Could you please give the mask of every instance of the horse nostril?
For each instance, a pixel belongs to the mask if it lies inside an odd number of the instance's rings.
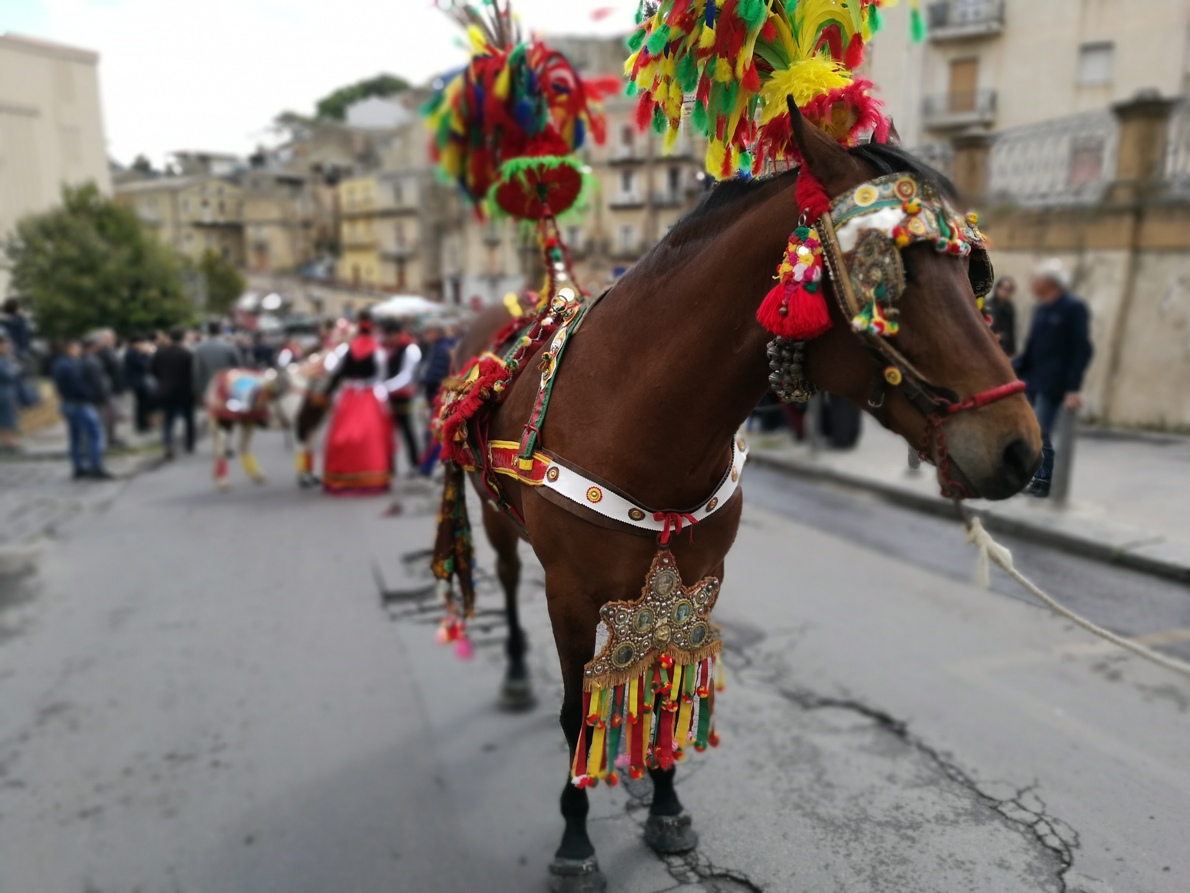
[[[1005,479],[1017,490],[1023,488],[1030,480],[1040,461],[1026,440],[1022,438],[1015,438],[1003,450],[1002,463]]]

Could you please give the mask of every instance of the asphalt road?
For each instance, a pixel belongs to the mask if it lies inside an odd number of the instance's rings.
[[[466,665],[431,643],[437,615],[418,554],[431,542],[433,493],[407,493],[402,516],[384,517],[384,500],[337,501],[294,489],[279,435],[258,439],[269,485],[215,494],[206,460],[188,459],[131,480],[103,511],[82,512],[58,528],[35,573],[0,581],[0,892],[5,893],[372,893],[382,891],[540,891],[562,825],[555,809],[567,762],[556,718],[560,693],[539,568],[528,567],[522,597],[540,706],[528,714],[503,715],[494,703],[502,662],[502,626],[491,576],[482,577],[476,660]],[[973,555],[953,526],[858,495],[749,469],[744,478],[749,507],[717,611],[724,626],[729,674],[717,717],[724,745],[681,765],[679,784],[703,841],[690,857],[659,859],[638,842],[648,785],[593,792],[591,833],[613,891],[917,891],[1170,891],[1190,890],[1185,820],[1190,813],[1190,684],[1111,649],[1014,597],[1000,579],[991,594],[968,584]],[[1185,652],[1190,596],[1176,585],[1012,542],[1021,568],[1101,623]]]

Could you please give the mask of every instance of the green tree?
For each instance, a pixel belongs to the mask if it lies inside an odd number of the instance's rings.
[[[245,291],[246,283],[244,278],[235,266],[227,261],[216,251],[208,249],[199,260],[198,269],[205,279],[207,300],[206,311],[211,314],[227,315],[235,303]]]
[[[359,100],[375,96],[388,96],[409,89],[409,84],[402,78],[387,74],[381,74],[338,89],[316,103],[316,117],[343,121],[345,117],[347,107]]]
[[[183,293],[179,276],[180,268],[175,252],[152,237],[131,208],[124,207],[101,194],[93,182],[79,187],[63,187],[61,207],[23,218],[3,247],[11,268],[10,289],[36,316],[39,331],[48,337],[75,337],[97,327],[110,326],[122,335],[180,324],[193,318],[194,308]]]

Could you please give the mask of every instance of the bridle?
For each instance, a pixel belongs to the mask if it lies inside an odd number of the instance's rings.
[[[906,288],[900,252],[913,243],[931,242],[938,252],[969,258],[972,287],[980,304],[992,287],[993,275],[986,242],[974,213],[961,218],[931,184],[909,173],[891,174],[869,180],[831,201],[804,165],[798,174],[797,200],[802,212],[799,227],[813,223],[836,303],[855,334],[884,369],[873,380],[868,403],[875,412],[882,412],[887,386],[897,387],[925,419],[927,434],[922,459],[934,459],[944,496],[960,500],[969,495],[965,486],[951,477],[944,425],[957,414],[983,407],[1025,391],[1024,383],[1017,380],[985,390],[964,399],[933,383],[890,340],[897,330],[895,301]],[[785,402],[803,402],[816,390],[804,375],[803,341],[794,352],[785,344],[769,346],[770,357],[781,357],[773,362],[775,386],[780,379],[780,365],[795,367],[802,380],[800,387],[773,388]]]

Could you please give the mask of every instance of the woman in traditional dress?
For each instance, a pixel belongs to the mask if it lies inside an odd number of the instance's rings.
[[[393,461],[393,434],[384,379],[387,367],[385,352],[373,336],[373,323],[367,311],[362,311],[358,321],[357,334],[328,357],[328,367],[332,373],[330,391],[335,397],[324,443],[323,490],[333,495],[369,495],[387,491],[391,484]]]

